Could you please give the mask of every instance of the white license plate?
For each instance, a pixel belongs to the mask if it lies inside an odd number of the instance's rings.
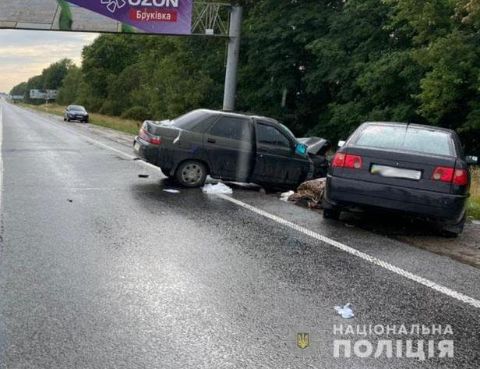
[[[372,174],[390,178],[400,178],[405,179],[420,180],[422,177],[422,172],[417,170],[404,169],[381,165],[374,164],[371,168],[371,172]]]
[[[135,142],[134,146],[134,150],[138,152],[140,151],[140,144],[137,142]]]

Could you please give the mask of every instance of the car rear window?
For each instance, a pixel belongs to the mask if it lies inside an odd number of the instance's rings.
[[[199,110],[196,110],[179,117],[174,120],[172,124],[173,126],[189,131],[187,130],[192,130],[197,124],[201,122],[206,118],[210,116],[207,112]]]
[[[435,155],[451,156],[455,156],[454,144],[451,137],[447,132],[425,129],[412,126],[400,126],[372,125],[363,129],[353,142],[354,145],[361,146],[406,151],[417,152]]]

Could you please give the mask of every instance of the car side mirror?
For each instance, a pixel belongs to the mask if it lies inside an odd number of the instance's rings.
[[[477,165],[479,162],[478,157],[476,156],[466,156],[466,163],[469,165]]]
[[[300,155],[302,156],[306,156],[307,154],[308,146],[304,144],[298,143],[295,147],[295,153]]]
[[[341,141],[338,141],[338,146],[339,148],[343,147],[346,143],[347,142],[343,140],[339,140]]]

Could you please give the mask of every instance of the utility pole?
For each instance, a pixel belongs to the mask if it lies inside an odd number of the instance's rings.
[[[230,24],[227,63],[225,82],[224,99],[223,110],[227,111],[231,111],[235,110],[235,105],[237,85],[239,57],[240,52],[241,30],[243,8],[240,6],[232,6],[230,17]]]

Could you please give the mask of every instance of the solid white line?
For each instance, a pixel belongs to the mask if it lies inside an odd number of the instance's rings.
[[[377,258],[371,256],[356,249],[300,226],[277,216],[262,210],[226,195],[217,195],[223,199],[278,223],[327,244],[382,268],[441,293],[457,300],[463,303],[468,304],[476,308],[480,308],[480,301],[458,292],[438,284],[425,278],[416,275]]]
[[[291,222],[226,195],[216,195],[223,199],[255,213],[306,235],[343,251],[389,271],[455,299],[461,302],[472,306],[476,308],[480,308],[480,300],[475,299],[466,295],[453,290],[400,268],[375,257],[371,256],[356,249],[334,240]],[[60,125],[60,127],[74,134],[77,134],[85,138],[92,143],[120,154],[133,160],[135,157],[89,137],[85,135],[69,129]],[[137,161],[143,165],[161,172],[161,169],[151,164],[141,161]]]

